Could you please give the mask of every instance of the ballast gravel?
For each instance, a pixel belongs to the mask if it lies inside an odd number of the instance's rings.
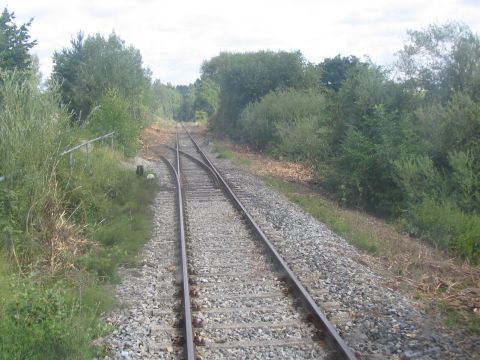
[[[291,267],[347,343],[360,359],[385,359],[396,360],[419,359],[426,360],[449,359],[480,359],[480,340],[460,345],[461,334],[453,338],[448,334],[443,333],[437,324],[416,308],[413,302],[401,294],[386,287],[386,279],[379,276],[361,262],[361,256],[356,249],[335,233],[277,192],[268,187],[257,177],[235,166],[228,159],[217,159],[207,141],[200,145],[229,183],[237,195],[272,242],[277,250]]]
[[[203,148],[234,189],[241,200],[325,313],[360,359],[388,359],[392,360],[423,359],[480,359],[480,340],[459,345],[458,337],[447,336],[424,314],[416,309],[412,301],[387,287],[385,279],[377,275],[360,261],[361,255],[347,242],[278,193],[264,185],[258,178],[234,166],[227,160],[217,159],[205,143]],[[176,263],[177,249],[174,194],[168,169],[163,163],[143,161],[143,165],[153,171],[162,186],[154,202],[155,217],[152,238],[139,256],[139,266],[120,268],[122,280],[116,287],[117,296],[122,303],[122,307],[105,315],[105,319],[114,329],[111,334],[96,341],[111,349],[111,356],[104,359],[183,359],[179,322],[178,269]],[[238,336],[238,340],[249,336],[248,326],[255,326],[255,322],[296,321],[299,316],[285,297],[241,299],[236,292],[235,282],[244,289],[245,294],[262,292],[271,293],[283,291],[270,283],[270,269],[250,282],[242,284],[244,277],[241,266],[231,273],[214,259],[224,251],[213,246],[204,250],[204,255],[213,260],[207,268],[202,259],[197,259],[198,271],[204,271],[209,276],[192,275],[191,279],[203,284],[196,299],[199,320],[214,325],[211,331],[203,333],[208,338],[220,340]],[[205,358],[272,359],[291,359],[301,350],[305,357],[318,358],[318,348],[295,343],[297,327],[291,326],[292,344],[288,347],[271,347],[253,350],[247,347],[216,347],[204,352]],[[276,328],[266,329],[265,336],[274,345]],[[229,324],[248,324],[241,332],[229,330]],[[223,296],[221,300],[206,295],[221,288]],[[231,248],[239,257],[245,256],[244,247]],[[206,227],[202,242],[212,235]],[[245,307],[243,312],[231,312],[240,306]],[[210,231],[221,237],[221,231]],[[213,275],[222,270],[222,276]]]
[[[255,240],[241,216],[219,189],[216,189],[206,172],[195,164],[185,159],[183,163],[183,176],[187,185],[185,189],[185,206],[187,210],[187,251],[189,255],[190,272],[194,276],[190,289],[195,328],[193,333],[202,343],[197,349],[202,359],[276,359],[285,357],[295,359],[328,359],[330,352],[323,342],[317,339],[318,333],[314,325],[307,320],[307,315],[303,309],[297,305],[281,275],[263,249]],[[188,138],[183,142],[181,138],[182,150],[188,150],[192,155],[195,151]],[[230,281],[231,274],[236,274],[236,280]]]
[[[120,267],[118,271],[122,281],[115,287],[117,298],[121,303],[121,307],[105,315],[106,322],[112,326],[114,330],[110,335],[95,341],[111,350],[111,356],[104,359],[132,360],[137,359],[183,359],[183,351],[181,345],[182,338],[181,329],[178,325],[181,320],[178,310],[181,306],[178,291],[178,248],[176,234],[175,205],[174,191],[171,187],[171,181],[167,167],[162,162],[149,162],[144,160],[136,159],[136,164],[141,164],[155,173],[160,184],[160,190],[157,194],[153,205],[154,215],[154,220],[151,240],[147,243],[139,256],[138,266],[130,267]]]

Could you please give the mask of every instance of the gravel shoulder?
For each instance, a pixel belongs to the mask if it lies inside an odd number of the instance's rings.
[[[210,156],[278,250],[350,346],[361,359],[480,359],[480,340],[458,334],[443,331],[438,322],[424,314],[412,300],[388,287],[389,279],[378,275],[366,265],[358,251],[324,225],[287,200],[284,196],[264,185],[259,178],[223,159],[217,159],[206,144],[202,147],[210,152]],[[181,349],[178,345],[179,333],[176,309],[178,305],[176,268],[172,263],[175,253],[174,193],[171,188],[168,169],[160,162],[146,161],[144,165],[154,170],[163,188],[157,195],[154,207],[155,215],[151,240],[139,256],[139,266],[119,269],[123,281],[116,286],[117,295],[123,307],[105,315],[106,320],[115,330],[101,342],[112,349],[112,359],[169,359],[182,358]]]
[[[156,196],[153,206],[154,213],[151,239],[138,256],[138,266],[130,267],[120,267],[118,271],[122,281],[115,287],[117,298],[121,304],[120,308],[105,314],[105,321],[115,329],[110,335],[98,341],[111,350],[112,356],[104,359],[119,359],[123,360],[140,359],[183,359],[183,351],[181,346],[182,338],[178,308],[181,306],[178,294],[178,250],[176,230],[175,207],[175,193],[171,185],[171,181],[168,169],[162,162],[143,160],[137,157],[134,163],[143,165],[155,174],[161,187]]]
[[[280,253],[305,285],[347,342],[355,351],[360,358],[369,359],[473,359],[480,358],[480,343],[478,339],[464,338],[462,333],[452,337],[450,332],[444,333],[437,322],[418,309],[412,300],[386,286],[389,280],[374,273],[362,260],[362,256],[356,249],[334,233],[330,229],[290,202],[282,195],[264,185],[260,179],[233,164],[228,160],[216,158],[210,147],[210,155],[215,164],[233,187],[239,197],[274,244]],[[203,149],[209,148],[204,144]]]

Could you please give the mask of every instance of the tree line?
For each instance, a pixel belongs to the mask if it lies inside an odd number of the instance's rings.
[[[408,40],[397,54],[396,61],[390,68],[381,67],[368,60],[362,60],[354,56],[339,56],[324,59],[320,64],[308,63],[300,52],[264,51],[245,53],[222,53],[203,63],[200,78],[189,89],[191,98],[185,107],[191,107],[190,118],[196,109],[194,92],[204,84],[216,89],[209,101],[209,123],[212,129],[274,156],[307,162],[315,168],[317,182],[331,191],[346,205],[361,208],[396,221],[408,232],[446,250],[455,252],[474,262],[480,260],[480,39],[465,24],[451,22],[443,25],[433,24],[424,29],[408,31]]]

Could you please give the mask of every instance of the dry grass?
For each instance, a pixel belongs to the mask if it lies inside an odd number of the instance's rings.
[[[305,166],[304,164],[286,161],[282,161],[270,158],[263,154],[251,151],[248,147],[237,144],[234,144],[225,140],[215,139],[215,144],[234,152],[240,158],[247,161],[242,161],[245,163],[250,164],[249,169],[257,175],[263,177],[272,176],[280,178],[287,181],[297,181],[305,183],[311,183],[314,179],[313,168]]]
[[[52,275],[64,270],[75,269],[74,259],[82,254],[88,242],[80,236],[81,229],[66,217],[66,212],[63,208],[57,193],[57,184],[56,180],[53,176],[49,182],[49,193],[46,201],[43,207],[43,212],[44,216],[39,224],[39,228],[41,235],[44,240],[41,243],[43,249],[42,253],[43,255],[41,264],[48,274]]]
[[[394,226],[382,220],[355,210],[341,208],[337,206],[337,213],[359,231],[365,233],[369,233],[374,240],[378,247],[382,249],[381,256],[365,256],[364,261],[379,272],[386,276],[389,287],[395,290],[407,289],[411,295],[427,300],[420,304],[427,309],[433,301],[440,301],[452,308],[458,310],[462,316],[480,316],[480,269],[471,265],[457,258],[451,258],[443,252],[398,232]]]
[[[154,149],[161,145],[167,144],[172,142],[175,136],[175,123],[168,121],[163,121],[159,123],[154,124],[142,130],[140,138],[140,152],[143,158],[147,160],[153,160],[157,158]]]
[[[383,220],[357,210],[341,207],[328,193],[312,184],[313,178],[313,170],[301,164],[278,160],[274,160],[263,154],[255,153],[246,147],[230,143],[224,139],[215,139],[215,143],[233,152],[234,156],[249,160],[247,168],[251,172],[261,177],[271,177],[289,182],[293,185],[280,189],[288,195],[304,196],[300,202],[317,202],[326,207],[329,217],[319,219],[329,225],[328,220],[333,218],[348,228],[347,234],[368,238],[368,245],[372,244],[375,251],[361,251],[359,261],[367,265],[385,278],[386,286],[399,291],[416,300],[418,306],[435,314],[448,312],[447,317],[454,311],[455,325],[464,327],[474,332],[480,332],[480,268],[473,266],[458,258],[453,258],[441,251],[399,232],[394,225],[388,223]],[[355,239],[350,239],[345,234],[346,240],[355,244]]]

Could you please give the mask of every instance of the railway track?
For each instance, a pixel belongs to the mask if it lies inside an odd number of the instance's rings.
[[[176,282],[181,299],[182,319],[172,313],[179,307],[164,310],[172,321],[171,332],[164,335],[171,339],[172,349],[178,350],[179,338],[172,335],[181,322],[183,339],[183,352],[173,351],[167,354],[166,359],[175,355],[189,359],[288,359],[356,359],[353,354],[285,263],[280,257],[218,172],[187,131],[183,129],[176,134],[176,144],[163,159],[170,170],[172,184],[176,189],[177,234],[181,240],[177,255],[181,280]]]

